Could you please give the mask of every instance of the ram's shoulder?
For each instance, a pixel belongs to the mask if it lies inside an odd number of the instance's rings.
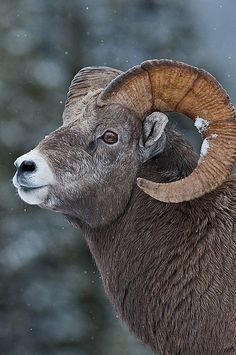
[[[236,224],[236,177],[235,175],[231,175],[225,182],[214,191],[211,193],[213,198],[211,202],[211,205],[213,205],[215,210],[222,216],[229,215],[235,222],[235,226]]]
[[[236,175],[231,175],[218,189],[222,198],[224,198],[228,199],[230,203],[234,204],[236,208]]]

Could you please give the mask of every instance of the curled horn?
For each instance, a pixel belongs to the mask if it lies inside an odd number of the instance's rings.
[[[116,77],[122,73],[120,70],[115,69],[103,66],[99,67],[87,67],[80,70],[75,76],[72,81],[68,91],[65,106],[65,110],[63,114],[63,121],[69,123],[74,114],[71,114],[73,110],[76,110],[77,114],[82,113],[90,99],[96,92],[100,91],[104,88]]]
[[[236,156],[236,131],[235,110],[226,92],[213,76],[201,69],[182,63],[169,60],[153,60],[144,62],[139,66],[135,67],[120,75],[111,82],[98,97],[98,105],[102,106],[117,103],[135,112],[141,121],[153,111],[171,111],[183,113],[195,121],[199,116],[206,121],[201,133],[204,139],[202,150],[202,155],[199,160],[198,165],[189,176],[181,180],[169,183],[156,183],[138,177],[138,185],[144,192],[161,201],[177,203],[197,198],[213,190],[225,181],[231,172]]]

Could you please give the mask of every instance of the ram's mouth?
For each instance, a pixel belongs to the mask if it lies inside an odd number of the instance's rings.
[[[48,185],[34,186],[30,186],[20,185],[18,188],[18,190],[20,190],[24,192],[28,192],[37,190],[42,189],[48,187]]]
[[[44,202],[47,198],[49,191],[49,189],[50,185],[46,184],[48,185],[31,186],[29,185],[21,185],[17,186],[17,191],[21,199],[27,203],[33,205],[39,205]]]

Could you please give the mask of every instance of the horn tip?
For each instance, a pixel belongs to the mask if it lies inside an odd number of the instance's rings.
[[[146,179],[141,178],[137,178],[137,183],[138,187],[142,188],[140,189],[147,187],[146,180]]]
[[[167,203],[174,202],[182,202],[173,198],[173,202],[169,197],[162,194],[160,188],[163,184],[154,182],[151,181],[143,178],[137,178],[137,184],[140,189],[146,194],[157,200],[161,202]]]
[[[138,187],[142,189],[143,191],[147,193],[147,192],[150,188],[150,181],[146,179],[142,178],[137,178],[137,183]],[[155,183],[155,188],[156,190],[159,184],[157,183]]]

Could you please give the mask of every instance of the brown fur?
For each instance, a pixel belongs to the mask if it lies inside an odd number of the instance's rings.
[[[139,144],[142,131],[142,124],[134,114],[117,105],[94,109],[97,99],[93,100],[82,115],[77,116],[76,109],[71,121],[51,134],[39,144],[38,148],[51,165],[57,179],[57,184],[50,187],[48,199],[40,206],[62,212],[77,227],[81,228],[100,271],[107,294],[117,312],[132,332],[153,350],[155,354],[207,355],[212,354],[236,354],[236,235],[235,231],[236,219],[236,182],[233,176],[214,192],[192,201],[178,204],[166,204],[155,200],[141,191],[136,184],[136,178],[141,176],[154,181],[167,182],[178,180],[187,175],[194,169],[197,163],[197,157],[185,140],[168,126],[165,131],[166,141],[164,151],[143,164],[140,158]],[[107,146],[100,137],[106,129],[115,130],[119,135],[119,143],[113,146]]]
[[[236,179],[232,177],[216,191],[201,198],[187,203],[175,204],[167,204],[156,201],[135,187],[125,211],[117,220],[104,227],[93,229],[74,218],[74,225],[78,223],[84,232],[86,239],[100,271],[106,291],[117,312],[128,325],[131,331],[157,354],[184,354],[188,355],[231,354],[236,354],[236,275],[235,271],[236,253],[236,236],[235,232],[236,214]],[[187,143],[176,134],[169,137],[169,145],[163,153],[142,166],[138,175],[157,181],[173,181],[189,174],[196,165],[196,157]],[[100,208],[108,208],[109,200],[105,205]]]

